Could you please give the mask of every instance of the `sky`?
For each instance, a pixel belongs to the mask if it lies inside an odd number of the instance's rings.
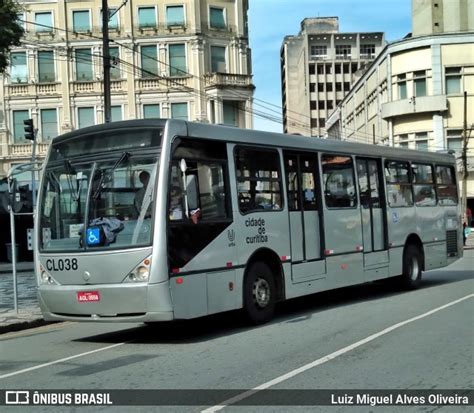
[[[322,17],[337,16],[339,20],[339,32],[361,32],[378,31],[385,32],[385,39],[389,42],[401,39],[411,31],[411,0],[249,0],[249,32],[250,46],[252,50],[253,82],[256,87],[254,98],[264,101],[277,106],[271,108],[281,113],[280,49],[285,36],[298,34],[300,30],[300,22],[307,17]],[[270,121],[254,116],[254,129],[278,132],[282,132],[282,124]],[[254,106],[254,110],[264,110],[258,106]]]

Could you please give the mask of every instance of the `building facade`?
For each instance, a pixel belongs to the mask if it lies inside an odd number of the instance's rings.
[[[252,128],[252,105],[253,87],[247,24],[248,0],[170,0],[159,2],[152,0],[108,0],[111,68],[112,121],[152,117],[177,118],[201,122],[228,124],[246,128]],[[104,121],[101,1],[41,0],[36,1],[20,1],[24,9],[19,18],[25,29],[25,35],[21,46],[12,50],[10,68],[0,81],[0,177],[5,175],[12,164],[27,162],[31,159],[31,142],[24,140],[23,119],[32,118],[38,130],[38,156],[44,156],[50,139],[57,135]]]
[[[391,43],[384,49],[362,77],[356,82],[351,90],[328,119],[328,136],[332,138],[433,151],[454,150],[459,158],[462,150],[462,136],[464,121],[464,92],[467,91],[467,124],[470,129],[474,124],[474,32],[457,32],[414,37]],[[474,198],[474,146],[471,139],[468,154],[469,173],[468,186],[468,198]]]
[[[439,33],[454,32],[465,32],[474,31],[474,0],[412,0],[412,35],[415,36],[427,35]]]
[[[301,23],[301,30],[298,35],[285,37],[281,49],[281,75],[283,118],[284,133],[295,133],[314,136],[321,136],[326,134],[326,118],[342,100],[355,81],[385,45],[384,33],[380,32],[360,33],[340,33],[338,18],[334,17],[317,18],[305,18]]]

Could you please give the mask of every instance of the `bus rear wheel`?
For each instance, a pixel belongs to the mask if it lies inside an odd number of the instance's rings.
[[[417,246],[411,244],[406,247],[403,256],[403,272],[401,277],[403,286],[408,289],[415,289],[419,287],[421,282],[422,274],[423,261],[422,254],[420,250]]]
[[[254,324],[261,324],[270,320],[273,316],[276,303],[276,290],[275,281],[272,273],[269,267],[264,262],[255,262],[250,267],[244,282],[244,301],[244,311],[248,320]]]

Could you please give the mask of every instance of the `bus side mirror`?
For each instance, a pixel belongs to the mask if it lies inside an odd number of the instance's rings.
[[[180,162],[180,169],[183,174],[185,173],[187,169],[187,165],[185,160],[183,157]]]

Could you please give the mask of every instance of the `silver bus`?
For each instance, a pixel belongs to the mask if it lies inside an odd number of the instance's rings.
[[[37,275],[39,300],[45,319],[106,322],[153,322],[193,318],[241,308],[253,323],[262,323],[271,318],[279,301],[332,289],[393,277],[409,289],[419,287],[423,271],[447,266],[462,256],[462,234],[456,177],[455,158],[451,155],[239,129],[174,120],[149,119],[119,122],[89,127],[57,137],[52,142],[43,168],[36,219],[35,265]]]

